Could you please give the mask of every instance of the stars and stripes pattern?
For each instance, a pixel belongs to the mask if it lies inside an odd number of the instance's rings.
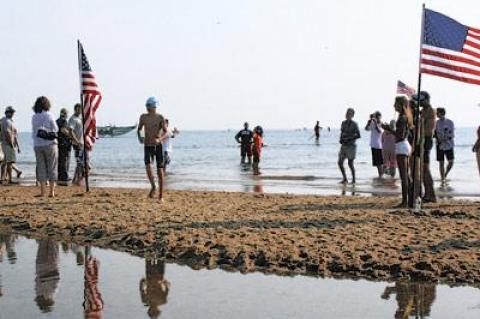
[[[396,93],[399,95],[405,95],[409,97],[410,99],[416,92],[417,91],[413,88],[407,85],[401,81],[397,81],[397,88]]]
[[[102,96],[91,68],[81,43],[79,43],[80,57],[81,58],[80,65],[81,95],[83,104],[84,126],[84,133],[85,139],[84,144],[87,150],[91,150],[96,140],[97,131],[96,130],[96,112],[102,100]]]
[[[424,18],[424,26],[421,51],[420,72],[424,73],[469,83],[480,85],[480,29],[478,29],[466,26],[447,16],[429,9],[425,9]]]

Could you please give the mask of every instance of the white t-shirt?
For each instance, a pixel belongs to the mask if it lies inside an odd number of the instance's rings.
[[[44,139],[37,136],[38,129],[44,130],[48,132],[58,132],[58,127],[55,120],[50,112],[46,111],[41,112],[43,113],[35,113],[32,117],[32,134],[34,147],[41,146],[48,146],[53,144],[57,144],[57,139],[51,140]]]
[[[374,121],[370,121],[369,131],[371,132],[370,139],[370,144],[371,148],[377,149],[381,149],[383,148],[382,143],[382,135],[384,130],[383,129],[380,125],[380,124]]]
[[[174,136],[171,130],[168,127],[167,132],[167,136],[163,142],[162,144],[162,148],[163,152],[167,152],[170,153],[173,151],[172,144],[170,140]]]
[[[79,142],[79,143],[83,145],[83,126],[81,116],[72,115],[68,121],[68,126],[71,130],[72,128],[73,133]]]

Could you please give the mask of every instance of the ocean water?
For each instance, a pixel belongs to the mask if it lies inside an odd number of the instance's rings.
[[[299,276],[290,277],[252,273],[248,274],[232,273],[220,270],[194,270],[186,266],[168,263],[151,255],[145,259],[118,252],[92,247],[87,248],[68,243],[59,243],[50,238],[35,240],[0,231],[0,318],[117,318],[210,318],[313,318],[478,318],[480,314],[480,289],[472,287],[451,287],[442,285],[404,281],[398,282],[375,282],[364,280],[344,280]],[[92,264],[98,268],[97,276],[92,271]]]
[[[230,131],[183,131],[173,141],[172,163],[169,167],[166,187],[173,189],[212,190],[309,194],[366,194],[395,195],[400,193],[399,180],[388,177],[382,180],[376,179],[376,168],[371,166],[371,155],[369,145],[369,132],[362,131],[362,138],[358,141],[356,166],[358,183],[354,186],[339,186],[340,176],[337,164],[339,130],[323,131],[320,142],[316,143],[310,130],[266,130],[264,138],[266,146],[263,151],[261,165],[261,176],[254,176],[250,167],[240,165],[239,148],[234,139],[235,131]],[[148,188],[143,161],[143,146],[138,143],[135,131],[119,137],[99,139],[95,146],[92,159],[94,169],[92,173],[91,184],[95,186],[136,187]],[[480,178],[474,154],[471,149],[475,139],[475,128],[459,128],[456,132],[455,164],[446,186],[440,187],[438,167],[433,149],[432,154],[432,170],[439,195],[443,197],[480,197]],[[22,152],[18,157],[18,165],[24,172],[22,183],[33,184],[35,162],[30,133],[20,133]],[[71,173],[75,163],[72,158]]]

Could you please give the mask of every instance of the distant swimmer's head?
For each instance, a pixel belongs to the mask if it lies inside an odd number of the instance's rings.
[[[348,108],[346,112],[346,119],[351,120],[354,116],[355,112],[353,108]]]
[[[246,122],[244,124],[244,129],[248,129],[249,128],[249,124],[250,123]]]
[[[155,109],[157,107],[159,103],[158,99],[154,96],[149,97],[146,101],[146,107],[149,108]]]

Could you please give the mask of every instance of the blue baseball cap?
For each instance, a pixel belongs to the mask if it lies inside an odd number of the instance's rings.
[[[147,107],[151,107],[156,108],[159,103],[158,99],[154,96],[152,96],[147,99],[146,104]]]

